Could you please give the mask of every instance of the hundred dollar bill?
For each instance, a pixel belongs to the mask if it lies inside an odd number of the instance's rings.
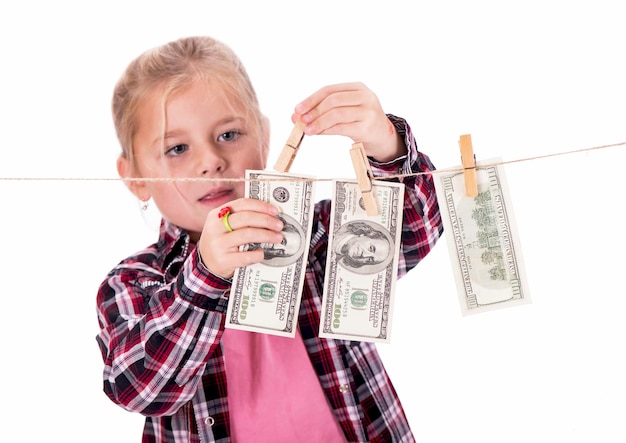
[[[505,175],[499,159],[494,159],[477,165],[476,174],[478,193],[476,197],[466,197],[463,172],[440,173],[434,175],[436,189],[458,293],[463,315],[516,305],[530,303],[517,229]]]
[[[265,258],[259,263],[237,269],[234,274],[229,301],[225,327],[288,337],[295,337],[298,314],[305,275],[312,225],[311,217],[313,212],[312,201],[314,189],[314,182],[312,178],[295,176],[290,174],[248,170],[246,174],[245,196],[270,202],[279,208],[280,212],[278,216],[284,223],[283,233],[284,239],[283,244],[246,244],[245,249],[263,248]]]
[[[379,215],[367,216],[357,183],[352,181],[334,180],[325,280],[319,333],[320,337],[375,342],[389,342],[390,338],[394,296],[402,228],[404,184],[380,181],[372,187],[379,210]]]

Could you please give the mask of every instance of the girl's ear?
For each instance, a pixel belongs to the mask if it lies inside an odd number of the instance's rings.
[[[132,181],[126,180],[124,183],[129,190],[140,200],[144,202],[148,201],[150,198],[150,193],[146,186],[146,181]],[[117,161],[117,169],[119,176],[123,179],[135,177],[134,170],[127,157],[120,155]]]

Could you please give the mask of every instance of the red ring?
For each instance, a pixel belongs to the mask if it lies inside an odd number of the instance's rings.
[[[222,218],[226,215],[231,213],[231,207],[227,206],[225,206],[220,210],[218,214],[218,218]]]

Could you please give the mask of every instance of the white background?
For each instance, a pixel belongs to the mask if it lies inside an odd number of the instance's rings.
[[[421,148],[440,169],[460,165],[458,137],[470,133],[478,160],[496,157],[511,160],[626,142],[626,81],[624,12],[620,0],[434,1],[131,1],[84,2],[40,1],[3,3],[0,7],[0,313],[2,441],[139,442],[143,419],[116,406],[102,393],[102,364],[96,341],[95,295],[98,285],[116,262],[157,239],[155,213],[142,214],[136,201],[119,180],[12,180],[16,178],[116,178],[115,161],[119,149],[110,118],[110,92],[128,62],[146,49],[189,34],[209,34],[228,43],[245,63],[272,124],[271,167],[290,131],[292,108],[323,84],[361,80],[377,93],[386,111],[408,118]],[[625,442],[626,384],[624,258],[624,174],[626,150],[623,146],[516,163],[506,168],[533,304],[462,317],[445,238],[415,270],[398,282],[392,343],[379,347],[419,442]],[[348,139],[306,137],[292,171],[324,178],[352,176]],[[318,198],[326,197],[327,190],[320,184]]]

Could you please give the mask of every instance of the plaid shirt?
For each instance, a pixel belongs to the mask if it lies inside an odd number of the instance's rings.
[[[110,399],[124,408],[147,416],[142,442],[230,442],[230,436],[224,356],[220,340],[224,327],[230,283],[210,273],[201,262],[197,251],[186,232],[163,220],[158,242],[119,263],[100,286],[97,298],[98,319],[101,330],[97,337],[104,362],[104,390]],[[316,204],[312,235],[298,324],[309,356],[328,401],[349,442],[413,442],[414,438],[399,400],[373,343],[318,338],[330,217],[331,201],[325,200]],[[403,177],[406,188],[405,195],[402,241],[398,273],[399,277],[415,266],[432,248],[443,230],[431,174]],[[387,164],[371,163],[375,175],[415,173],[434,169],[428,157],[418,151],[410,129],[404,120],[388,115],[404,139],[408,148],[408,155]]]

